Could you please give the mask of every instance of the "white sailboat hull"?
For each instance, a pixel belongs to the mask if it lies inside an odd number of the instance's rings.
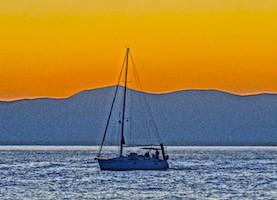
[[[126,154],[122,149],[128,147],[128,139],[126,144],[124,136],[125,130],[129,120],[125,117],[126,107],[126,100],[128,95],[126,95],[127,91],[128,73],[128,62],[130,54],[130,50],[127,46],[127,49],[122,67],[116,88],[108,118],[105,129],[99,153],[97,157],[101,170],[112,170],[116,171],[135,170],[165,170],[169,168],[167,161],[168,157],[165,153],[164,147],[162,142],[159,137],[157,129],[153,120],[149,120],[149,123],[147,123],[148,119],[144,115],[145,121],[144,126],[150,126],[153,127],[148,129],[144,129],[150,136],[151,132],[157,137],[159,144],[161,148],[140,148],[148,151],[143,155],[139,155],[136,153],[132,153],[128,156],[121,156]],[[120,117],[119,123],[121,135],[120,138],[120,150],[119,157],[114,158],[110,159],[104,159],[100,158],[101,153],[105,140],[109,126],[114,107],[117,97],[119,86],[121,79],[123,73],[125,73],[124,80],[124,89],[123,94],[122,109],[120,106],[119,119]],[[152,118],[151,113],[146,97],[140,100],[147,106],[143,108],[140,108],[144,114],[151,118]],[[133,64],[133,71],[136,78],[141,88],[142,89],[135,66]],[[149,153],[152,149],[156,151],[153,157],[150,157]],[[160,150],[161,151],[163,159],[159,159]],[[125,72],[123,71],[125,67]]]
[[[98,159],[98,160],[101,170],[123,171],[132,170],[167,170],[169,167],[167,161],[155,158],[144,156],[131,157],[129,156],[121,156],[123,157],[118,157],[110,159]]]

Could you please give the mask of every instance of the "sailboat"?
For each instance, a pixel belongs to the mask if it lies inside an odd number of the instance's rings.
[[[98,153],[95,158],[98,162],[101,170],[123,171],[130,170],[165,170],[169,168],[168,161],[167,163],[168,157],[166,154],[165,148],[158,134],[156,126],[153,120],[151,119],[150,125],[159,139],[159,140],[155,145],[151,144],[128,145],[125,138],[126,130],[126,124],[130,119],[126,116],[127,92],[131,92],[131,89],[127,89],[129,66],[129,58],[131,61],[132,58],[129,47],[126,47],[126,52],[123,63],[121,71],[116,88],[111,107],[105,129],[99,152]],[[122,104],[122,108],[120,108],[119,125],[119,135],[118,139],[120,140],[118,144],[119,148],[118,154],[111,158],[105,158],[105,155],[102,155],[102,152],[109,126],[111,122],[112,114],[115,107],[116,98],[119,92],[119,88],[123,90],[123,97]],[[123,88],[119,86],[121,78],[123,71],[125,75]],[[138,152],[134,152],[128,148],[135,146],[138,148]],[[147,113],[151,115],[150,109],[148,105]],[[135,71],[137,76],[136,68],[132,71]],[[134,63],[132,68],[135,68]],[[147,102],[146,98],[143,99]],[[115,130],[112,132],[115,134]],[[140,80],[139,83],[141,85]]]

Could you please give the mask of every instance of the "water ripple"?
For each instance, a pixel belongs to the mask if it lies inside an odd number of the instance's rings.
[[[208,148],[203,147],[195,148],[168,148],[170,159],[170,169],[166,171],[134,171],[122,172],[100,171],[97,163],[92,157],[97,153],[97,149],[83,148],[79,149],[66,147],[66,150],[60,149],[42,150],[34,148],[30,149],[0,150],[0,199],[64,199],[277,199],[277,164],[276,160],[277,154],[277,148]]]

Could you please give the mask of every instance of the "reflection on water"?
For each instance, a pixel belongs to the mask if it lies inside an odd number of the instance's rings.
[[[168,148],[170,169],[166,171],[136,171],[120,172],[100,171],[97,162],[93,159],[99,149],[95,147],[40,147],[34,146],[22,147],[0,146],[0,198],[3,199],[277,199],[277,147],[172,147]],[[112,148],[111,151],[116,151],[116,148]]]

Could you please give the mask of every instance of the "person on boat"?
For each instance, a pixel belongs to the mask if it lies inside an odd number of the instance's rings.
[[[157,159],[159,158],[159,154],[160,154],[158,150],[156,150],[155,155]]]
[[[149,157],[150,157],[150,156],[149,152],[146,152],[144,156]]]

